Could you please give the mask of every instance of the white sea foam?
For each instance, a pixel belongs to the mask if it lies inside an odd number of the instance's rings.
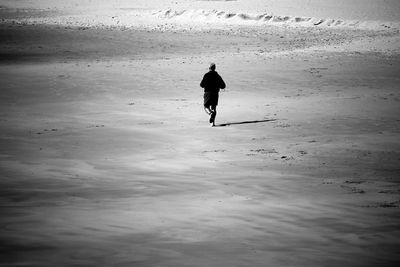
[[[276,25],[298,27],[298,26],[307,27],[317,27],[348,28],[374,30],[395,29],[400,29],[400,22],[392,21],[372,21],[346,20],[330,18],[300,17],[302,16],[283,16],[265,13],[259,14],[245,13],[239,12],[235,13],[216,10],[177,10],[167,9],[153,12],[152,15],[159,19],[170,22],[185,24],[189,24],[208,23],[209,25],[216,24],[241,25]]]
[[[349,20],[330,18],[304,17],[298,16],[283,16],[266,13],[254,14],[256,13],[233,12],[218,10],[190,9],[186,10],[178,10],[170,9],[160,10],[138,9],[116,9],[111,11],[101,11],[81,13],[70,15],[63,15],[44,17],[33,17],[7,20],[3,18],[3,22],[35,24],[52,24],[68,26],[87,27],[135,27],[154,28],[155,25],[164,25],[163,29],[168,30],[172,24],[174,29],[197,28],[222,28],[226,26],[242,25],[251,26],[266,26],[271,25],[289,27],[309,27],[332,28],[358,29],[369,30],[400,30],[400,21],[371,21]]]
[[[2,0],[0,5],[9,7],[20,8],[51,9],[75,11],[80,10],[85,12],[93,10],[102,11],[117,9],[133,9],[164,10],[168,9],[177,10],[187,10],[191,9],[196,10],[222,10],[228,12],[250,14],[261,14],[266,13],[275,15],[295,17],[330,18],[345,20],[372,21],[400,21],[400,0],[278,0],[236,0],[232,1],[220,0],[112,0],[34,0]]]
[[[59,14],[70,14],[66,16],[24,19],[25,23],[36,21],[44,23],[50,23],[83,26],[116,26],[129,27],[146,26],[151,27],[158,24],[172,24],[176,27],[220,27],[224,25],[272,25],[294,27],[316,27],[349,28],[375,30],[400,29],[400,0],[262,0],[236,0],[232,1],[222,0],[92,0],[21,0],[17,1],[11,0],[4,0],[0,2],[3,8],[47,10],[57,10]]]

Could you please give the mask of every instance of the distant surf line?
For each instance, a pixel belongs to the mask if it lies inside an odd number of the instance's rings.
[[[214,10],[178,10],[169,9],[165,10],[159,10],[152,13],[152,15],[160,19],[165,19],[188,23],[199,22],[210,22],[240,24],[268,24],[292,26],[321,27],[335,27],[352,28],[374,30],[388,29],[389,28],[400,29],[400,22],[348,20],[327,18],[304,17],[298,16],[284,16],[265,13],[261,14],[250,14],[238,12],[229,12]]]

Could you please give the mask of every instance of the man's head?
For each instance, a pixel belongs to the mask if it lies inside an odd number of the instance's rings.
[[[216,67],[215,63],[211,63],[209,67],[209,71],[210,70],[214,71],[216,68]]]

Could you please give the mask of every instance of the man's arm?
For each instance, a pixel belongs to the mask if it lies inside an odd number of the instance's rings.
[[[220,78],[220,87],[219,85],[220,89],[225,89],[226,85],[224,81],[221,76],[219,76]]]
[[[206,77],[206,75],[204,75],[202,80],[200,84],[200,87],[205,88],[206,82],[205,83]]]

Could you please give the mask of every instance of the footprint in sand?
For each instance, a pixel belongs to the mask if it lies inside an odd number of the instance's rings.
[[[281,128],[287,128],[292,126],[288,124],[277,124],[279,125],[275,125],[274,128],[278,127]]]
[[[303,150],[299,150],[298,153],[302,156],[309,154],[307,152]]]
[[[260,149],[250,150],[250,152],[255,152],[261,154],[274,154],[278,153],[275,149],[271,148],[273,149],[266,149],[262,148]]]
[[[223,152],[227,151],[223,149],[218,149],[216,150],[206,150],[201,152],[204,153],[215,153],[219,152]]]
[[[340,187],[348,191],[349,193],[362,194],[367,193],[364,190],[353,186],[343,185],[340,186]]]
[[[46,132],[55,132],[59,130],[56,128],[52,128],[54,129],[44,129],[40,132],[35,133],[38,135],[44,134]]]
[[[364,206],[366,207],[371,208],[396,208],[400,207],[400,201],[385,201],[381,202],[377,202],[376,204],[369,205]]]
[[[328,70],[328,68],[311,68],[307,70],[305,71],[307,71],[312,75],[316,77],[321,78],[322,76],[321,71]]]

